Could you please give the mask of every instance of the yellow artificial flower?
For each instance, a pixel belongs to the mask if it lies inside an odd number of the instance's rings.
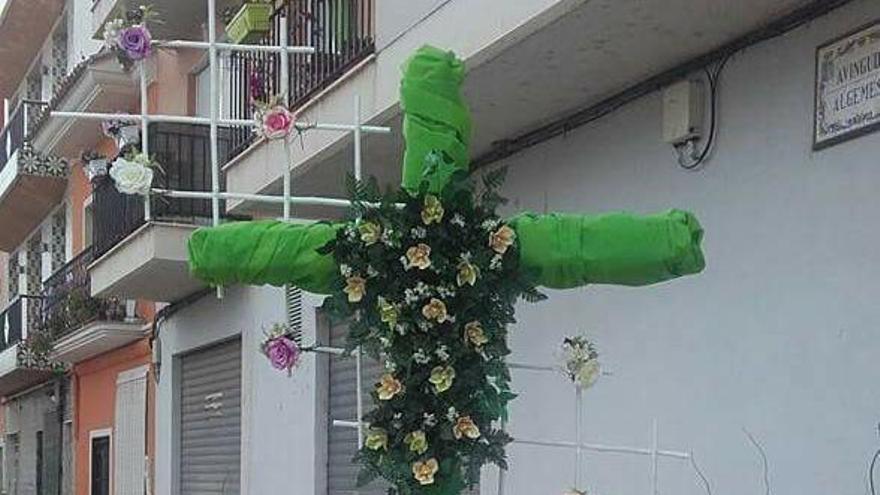
[[[489,235],[489,246],[496,252],[503,255],[507,250],[514,242],[516,237],[515,231],[510,227],[506,225],[503,225]]]
[[[466,284],[473,286],[475,283],[479,274],[479,268],[468,261],[461,261],[458,266],[457,280],[458,286],[462,286]]]
[[[448,315],[446,306],[444,302],[436,298],[432,298],[422,309],[422,315],[429,320],[434,320],[442,324],[447,319]]]
[[[380,381],[376,388],[378,397],[381,400],[385,401],[393,399],[397,395],[402,392],[403,386],[400,381],[395,378],[392,374],[386,373],[381,376]]]
[[[380,225],[370,221],[364,221],[357,226],[360,235],[360,239],[367,245],[372,245],[379,241],[382,233],[382,229]]]
[[[428,449],[428,444],[425,432],[421,430],[417,430],[406,435],[404,442],[408,445],[410,450],[418,455],[424,454]]]
[[[442,219],[444,215],[444,209],[439,199],[435,196],[430,194],[425,197],[424,204],[421,214],[422,219],[425,225],[430,225],[433,223],[439,223]]]
[[[369,449],[374,450],[388,450],[388,435],[384,429],[376,428],[370,428],[368,431],[365,442],[365,446]]]
[[[426,244],[420,243],[417,245],[409,248],[406,253],[407,263],[406,268],[408,269],[414,267],[418,268],[422,270],[429,268],[431,264],[430,256],[431,252],[431,248]]]
[[[441,393],[450,389],[455,379],[456,373],[452,366],[438,366],[433,368],[428,381],[433,384],[437,393]]]
[[[484,331],[479,321],[473,321],[466,324],[464,328],[464,334],[465,344],[472,344],[476,349],[480,349],[484,345],[489,342],[489,340]]]
[[[387,324],[393,328],[398,321],[399,313],[395,305],[389,302],[382,297],[378,297],[378,308],[380,316],[382,322]]]
[[[353,303],[360,302],[364,297],[366,290],[366,280],[358,275],[353,275],[355,276],[348,277],[346,281],[346,286],[343,290],[348,296],[348,301]]]
[[[453,434],[456,439],[460,440],[465,437],[473,440],[478,439],[481,435],[479,428],[469,416],[460,416],[453,428]]]
[[[415,462],[412,467],[412,469],[415,479],[422,485],[430,485],[434,483],[434,477],[439,469],[439,465],[436,459],[432,458],[422,462]]]

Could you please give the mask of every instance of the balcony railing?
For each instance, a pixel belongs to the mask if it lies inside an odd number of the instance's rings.
[[[209,126],[157,123],[150,126],[150,150],[163,169],[156,174],[155,184],[159,187],[178,190],[211,191],[211,172]],[[107,176],[97,177],[93,186],[94,254],[95,260],[126,238],[145,223],[143,199],[139,196],[120,194]],[[206,200],[154,197],[151,202],[151,212],[154,220],[199,224],[206,223],[212,214],[210,202]],[[219,140],[219,153],[221,157],[228,155],[229,141],[229,129],[220,129]],[[221,212],[225,211],[225,203],[221,201]]]
[[[124,304],[114,299],[100,299],[91,297],[88,266],[94,259],[94,251],[90,246],[45,281],[41,299],[42,304],[41,317],[41,330],[46,331],[55,339],[73,332],[94,321],[122,321],[126,317]]]
[[[14,346],[23,340],[29,335],[31,331],[36,330],[39,324],[40,316],[40,297],[22,295],[16,298],[6,306],[0,314],[0,352]]]
[[[0,171],[2,171],[11,156],[26,143],[25,141],[31,130],[35,120],[34,120],[40,109],[45,106],[45,102],[29,100],[23,100],[13,111],[9,113],[9,119],[0,135]]]
[[[316,54],[292,54],[289,58],[289,104],[292,109],[300,107],[317,93],[331,84],[375,50],[373,0],[288,0],[274,13],[271,31],[262,39],[261,44],[280,44],[280,19],[285,15],[288,20],[288,39],[290,45],[315,47]],[[281,85],[280,55],[274,54],[233,52],[229,59],[231,103],[229,108],[233,119],[251,119],[253,98],[265,98],[279,94]],[[253,135],[249,128],[237,128],[232,135],[231,158],[242,151],[253,141]]]

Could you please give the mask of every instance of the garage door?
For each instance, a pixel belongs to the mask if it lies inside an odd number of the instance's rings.
[[[235,340],[187,354],[181,358],[180,416],[181,420],[180,443],[180,494],[185,495],[240,495],[241,449],[241,341]]]

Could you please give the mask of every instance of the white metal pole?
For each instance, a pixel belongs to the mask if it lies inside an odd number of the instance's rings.
[[[354,98],[354,109],[355,117],[353,133],[354,141],[354,174],[357,181],[362,181],[362,156],[361,141],[362,137],[361,118],[361,102],[360,95],[356,94]]]
[[[10,101],[8,98],[4,98],[4,110],[3,108],[4,116],[4,129],[9,128],[10,122],[9,123],[10,115]],[[11,134],[6,134],[6,142],[2,144],[5,146],[7,159],[8,159],[12,152],[11,147]]]
[[[208,43],[209,65],[209,110],[210,125],[209,130],[211,165],[212,195],[211,201],[212,211],[212,223],[215,227],[220,225],[220,174],[218,137],[219,80],[218,82],[216,35],[216,0],[207,0],[208,10],[207,14],[208,20]],[[217,286],[217,297],[222,298],[224,294],[223,286]]]
[[[658,475],[659,429],[658,420],[654,417],[652,427],[652,440],[651,461],[652,465],[651,472],[651,477],[652,495],[658,495]]]
[[[280,53],[280,75],[281,79],[280,83],[281,93],[285,106],[289,105],[289,53],[286,49],[288,45],[288,20],[285,14],[280,17],[280,42],[283,49]],[[290,220],[291,212],[291,207],[289,199],[291,195],[291,157],[289,136],[283,139],[284,157],[281,161],[283,180],[283,194],[284,198],[283,209],[283,218],[285,222]]]
[[[575,475],[575,489],[579,490],[582,488],[582,484],[583,438],[582,424],[583,404],[583,391],[582,387],[578,386],[576,388],[576,425],[575,427],[576,437],[575,460],[576,458]]]
[[[506,475],[506,470],[499,467],[498,480],[498,486],[497,495],[505,495]],[[503,419],[501,421],[501,430],[507,432],[507,421]]]
[[[356,389],[357,395],[356,399],[357,417],[358,449],[363,448],[364,437],[363,430],[364,426],[363,419],[364,412],[363,407],[363,402],[362,383],[363,379],[362,374],[362,352],[361,348],[357,348],[355,356],[356,360]]]
[[[141,152],[148,157],[150,151],[148,129],[149,124],[148,107],[149,102],[148,97],[146,60],[139,61],[139,82],[140,102],[141,144]],[[151,221],[151,199],[150,194],[144,194],[144,218],[147,222]]]

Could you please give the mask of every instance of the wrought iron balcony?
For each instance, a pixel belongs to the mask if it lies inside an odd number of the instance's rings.
[[[94,247],[95,261],[90,269],[92,295],[170,302],[197,290],[203,285],[189,276],[186,251],[186,240],[196,227],[210,224],[212,214],[210,202],[205,200],[153,197],[151,203],[151,221],[146,223],[142,197],[119,194],[110,178],[105,176],[95,179],[93,190]],[[158,187],[181,190],[211,191],[210,139],[208,126],[157,123],[151,125],[149,132],[151,152],[162,167],[154,181]],[[228,152],[229,140],[228,130],[221,129],[219,145],[221,156]],[[221,202],[221,212],[224,216],[224,203]]]
[[[63,362],[76,363],[122,346],[143,337],[145,324],[134,315],[126,313],[126,302],[113,298],[96,298],[91,295],[88,267],[94,260],[94,250],[90,246],[45,281],[42,296],[40,331],[53,341],[53,358]]]
[[[313,54],[292,54],[289,58],[289,104],[292,109],[299,108],[375,51],[374,0],[288,0],[274,12],[271,31],[265,35],[260,44],[280,44],[280,18],[285,15],[288,19],[289,45],[314,46],[317,52]],[[280,93],[281,83],[280,55],[275,54],[234,52],[230,55],[228,67],[231,99],[230,110],[233,119],[251,119],[253,114],[253,97],[264,98]],[[245,149],[254,139],[250,128],[238,128],[233,131],[230,159]]]
[[[0,345],[0,396],[4,396],[36,384],[50,377],[52,372],[43,360],[34,359],[20,344],[32,337],[39,331],[41,318],[41,298],[23,295],[16,298],[0,313],[0,328],[2,335],[2,345]]]
[[[61,158],[45,155],[32,148],[26,137],[33,122],[33,118],[42,103],[26,101],[19,105],[11,116],[0,136],[0,225],[4,225],[0,232],[0,250],[10,251],[15,249],[39,224],[60,201],[64,193],[68,170],[66,161]]]

